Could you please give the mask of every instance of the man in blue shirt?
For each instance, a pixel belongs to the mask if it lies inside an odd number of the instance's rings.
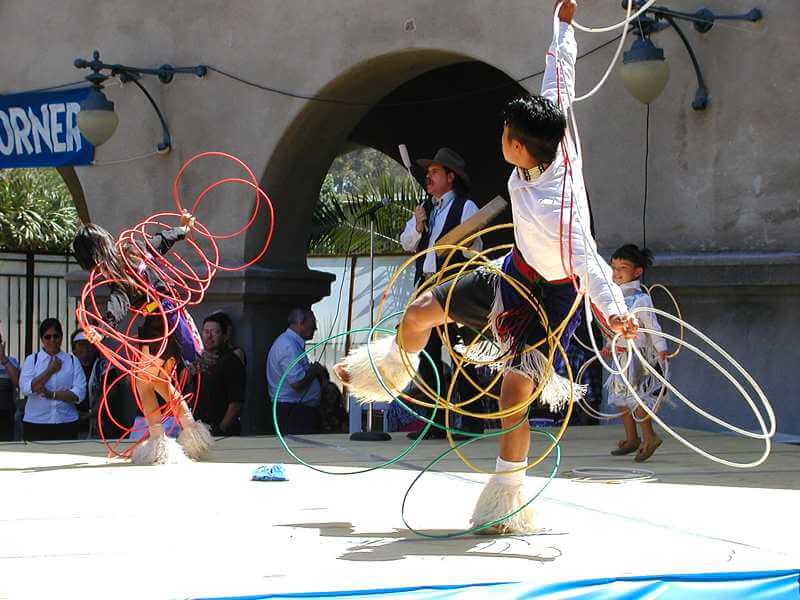
[[[318,363],[310,363],[306,355],[293,365],[287,374],[278,396],[276,397],[277,385],[289,366],[305,349],[305,342],[312,339],[317,328],[315,315],[310,309],[296,308],[290,311],[288,319],[288,327],[274,342],[269,352],[267,360],[267,378],[270,397],[277,405],[278,423],[282,434],[311,434],[320,432],[320,403],[321,391],[320,378],[327,374],[325,367]]]

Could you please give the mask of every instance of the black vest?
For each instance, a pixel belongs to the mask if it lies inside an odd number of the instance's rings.
[[[468,199],[456,196],[451,202],[445,222],[439,237],[441,237],[460,224],[465,204]],[[417,246],[417,252],[427,248],[430,240],[432,224],[430,220],[432,212],[432,205],[425,211],[428,215],[428,224]],[[419,256],[416,260],[415,269],[415,284],[419,284],[424,278],[423,266],[428,253]],[[446,253],[441,256],[436,256],[436,267],[438,271],[447,255]]]

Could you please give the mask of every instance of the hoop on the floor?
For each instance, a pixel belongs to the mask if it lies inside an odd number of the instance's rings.
[[[614,484],[634,482],[640,483],[656,481],[657,479],[654,472],[648,469],[634,468],[608,467],[578,467],[564,473],[572,482],[593,483],[601,483]]]

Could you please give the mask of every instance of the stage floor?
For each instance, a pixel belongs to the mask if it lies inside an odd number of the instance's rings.
[[[212,462],[140,467],[106,459],[103,446],[95,442],[0,445],[0,598],[188,598],[507,581],[549,582],[597,577],[786,569],[800,567],[800,446],[779,444],[762,467],[746,470],[728,469],[701,458],[668,437],[652,459],[640,466],[629,457],[613,458],[608,453],[621,431],[617,426],[571,427],[565,434],[560,475],[536,502],[540,534],[520,537],[469,537],[435,541],[414,536],[402,523],[400,509],[403,495],[415,474],[411,469],[425,464],[445,447],[442,441],[424,441],[406,460],[392,468],[355,476],[328,476],[294,464],[273,437],[223,439],[215,446]],[[472,473],[453,454],[436,466],[445,473],[426,474],[412,492],[406,512],[410,526],[434,534],[465,528],[485,476]],[[389,442],[353,442],[343,435],[290,438],[290,444],[304,460],[340,471],[369,465],[398,454],[408,440],[399,433]],[[576,467],[643,467],[653,471],[659,482],[612,484],[574,482],[561,476]],[[758,456],[757,442],[708,433],[683,431],[693,441],[710,451],[741,460]],[[250,476],[255,466],[284,462],[289,482],[251,482]],[[484,439],[465,450],[480,468],[493,468],[496,442]],[[527,481],[532,493],[542,483],[552,464],[546,460]],[[535,448],[542,448],[542,438],[534,437]]]

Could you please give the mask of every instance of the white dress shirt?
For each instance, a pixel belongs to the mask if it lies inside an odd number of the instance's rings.
[[[52,400],[45,396],[33,392],[31,388],[32,381],[47,369],[53,358],[43,350],[26,357],[20,375],[20,387],[21,393],[27,396],[23,420],[30,423],[41,424],[51,424],[70,423],[78,420],[78,412],[74,403],[57,400]],[[69,390],[76,396],[78,404],[84,399],[86,392],[86,379],[80,363],[75,357],[61,351],[56,355],[61,362],[60,370],[52,375],[45,384],[46,393],[57,391]]]
[[[441,235],[452,203],[455,197],[454,191],[450,190],[439,199],[433,198],[433,209],[428,224],[431,228],[431,233],[427,248],[433,246]],[[423,235],[416,228],[416,218],[412,216],[407,222],[404,230],[400,237],[401,244],[406,252],[414,253],[424,249],[417,247]],[[437,272],[435,252],[430,252],[425,255],[425,260],[423,264],[423,272],[429,275]],[[478,211],[477,205],[472,200],[466,200],[459,223],[462,223]],[[482,240],[478,237],[469,248],[475,251],[480,251],[483,247]]]
[[[282,376],[293,360],[305,351],[305,340],[291,328],[287,328],[274,342],[269,352],[267,360],[267,377],[269,393],[274,402],[302,404],[310,406],[320,406],[321,389],[319,380],[315,378],[304,390],[298,391],[291,386],[302,380],[306,375],[310,366],[310,362],[307,355],[294,364],[284,380],[281,388],[279,397],[275,398],[275,392]]]
[[[626,308],[621,291],[613,282],[611,268],[599,254],[590,230],[590,218],[582,174],[582,167],[572,142],[567,134],[567,147],[572,166],[572,178],[568,174],[565,191],[563,185],[566,169],[564,155],[560,146],[555,159],[542,175],[534,181],[525,181],[515,167],[508,181],[513,216],[515,241],[525,261],[549,282],[570,277],[570,270],[580,278],[591,300],[606,317],[625,314]],[[572,27],[560,21],[557,35],[548,53],[541,95],[560,106],[565,114],[574,97],[574,70],[577,48]],[[556,55],[560,63],[559,79],[556,73]],[[570,200],[572,204],[571,237],[570,232]],[[562,216],[562,190],[564,190],[564,208]]]

